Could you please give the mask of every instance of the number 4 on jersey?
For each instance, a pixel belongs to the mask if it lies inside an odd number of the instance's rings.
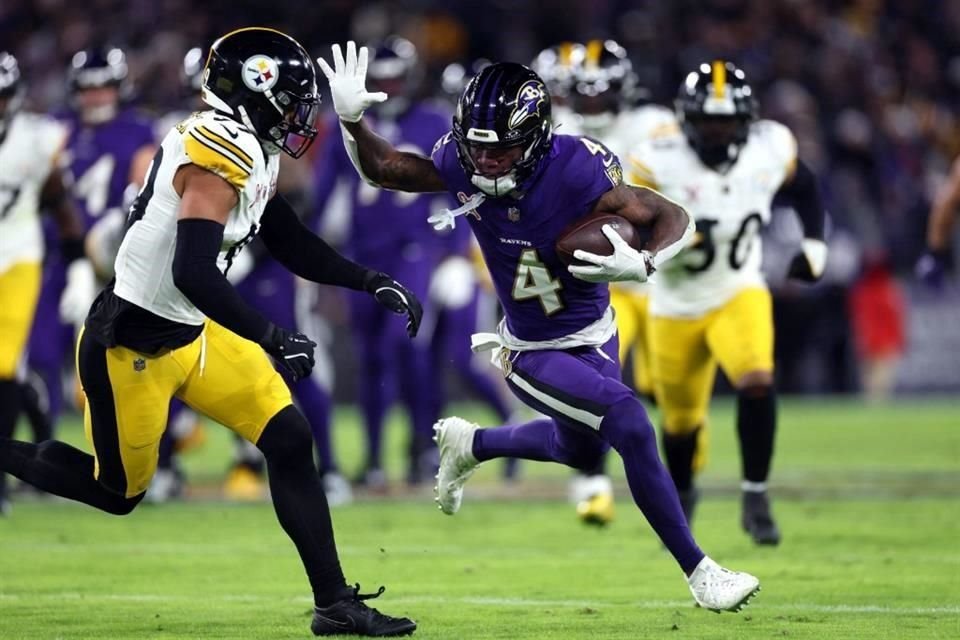
[[[562,288],[561,280],[553,278],[546,266],[539,258],[537,251],[533,249],[527,249],[522,252],[517,268],[512,296],[515,300],[522,301],[534,298],[538,298],[545,314],[549,316],[562,309],[564,305],[560,299],[559,292]]]

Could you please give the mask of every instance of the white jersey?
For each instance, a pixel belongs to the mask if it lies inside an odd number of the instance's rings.
[[[30,113],[18,112],[11,120],[5,137],[0,143],[0,274],[17,262],[41,262],[44,251],[43,235],[39,215],[39,203],[42,189],[65,143],[67,131],[64,126],[48,116]]]
[[[660,269],[652,281],[650,314],[662,316],[697,317],[724,304],[745,287],[766,286],[761,270],[760,229],[770,221],[772,198],[795,167],[797,150],[796,139],[786,127],[774,121],[762,120],[751,124],[747,141],[733,166],[724,174],[704,166],[681,132],[649,138],[632,151],[627,166],[628,180],[656,189],[685,208],[697,222],[697,241]]]
[[[278,154],[265,154],[255,135],[238,123],[213,111],[205,111],[192,114],[168,133],[161,144],[149,168],[147,180],[130,212],[130,227],[123,240],[115,263],[116,277],[114,294],[158,316],[183,324],[201,325],[206,317],[174,286],[172,273],[180,199],[173,186],[174,175],[180,166],[191,163],[216,173],[237,189],[239,199],[226,224],[218,265],[225,273],[241,249],[256,236],[265,206],[276,190],[279,162]]]

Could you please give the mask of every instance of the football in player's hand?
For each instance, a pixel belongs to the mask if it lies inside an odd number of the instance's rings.
[[[642,240],[640,235],[632,224],[626,219],[616,214],[601,212],[594,212],[577,220],[561,232],[555,246],[556,254],[560,261],[567,265],[574,264],[582,265],[587,263],[574,258],[574,253],[577,249],[598,255],[611,255],[613,251],[613,246],[601,230],[604,225],[610,225],[629,245],[638,250],[642,249]]]

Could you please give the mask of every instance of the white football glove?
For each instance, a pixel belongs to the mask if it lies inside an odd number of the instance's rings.
[[[334,65],[333,69],[321,58],[317,58],[317,62],[329,83],[335,110],[341,120],[349,122],[358,122],[366,109],[375,104],[383,102],[387,99],[387,94],[383,92],[370,93],[365,90],[365,79],[368,63],[368,51],[366,47],[360,47],[358,52],[354,41],[348,41],[346,48],[346,60],[343,55],[339,44],[332,45],[332,53]]]
[[[653,255],[647,251],[638,251],[630,246],[611,225],[603,225],[602,230],[613,246],[613,253],[605,257],[578,249],[574,253],[574,258],[592,264],[588,265],[570,265],[567,270],[577,278],[589,282],[610,282],[627,281],[646,282],[653,271]]]
[[[472,266],[469,260],[463,256],[455,255],[444,259],[435,270],[429,284],[428,296],[430,300],[443,309],[460,309],[470,303],[476,284],[476,277]]]
[[[811,238],[804,238],[801,242],[800,252],[793,259],[788,270],[788,277],[807,282],[816,282],[822,277],[826,266],[828,251],[828,246],[824,241]]]
[[[93,266],[87,258],[79,258],[70,263],[66,272],[66,284],[59,303],[59,313],[62,320],[67,323],[78,325],[83,322],[95,297],[97,287]]]

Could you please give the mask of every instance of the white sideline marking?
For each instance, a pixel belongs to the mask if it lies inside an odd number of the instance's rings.
[[[654,610],[661,609],[693,609],[693,600],[647,601],[616,603],[579,600],[475,597],[410,596],[389,598],[391,604],[424,604],[533,607],[542,606],[550,607],[633,608]],[[804,611],[820,613],[856,614],[865,613],[890,614],[960,614],[960,606],[955,605],[928,607],[893,607],[882,605],[852,605],[848,604],[826,605],[810,603],[770,604],[761,603],[751,606],[750,612],[771,611]],[[198,601],[195,596],[160,594],[124,594],[61,592],[60,593],[26,594],[0,593],[0,602],[33,601],[66,601],[169,602],[173,603]],[[309,597],[297,597],[293,598],[250,595],[217,595],[205,594],[202,599],[226,602],[285,603],[303,604],[312,602]]]

